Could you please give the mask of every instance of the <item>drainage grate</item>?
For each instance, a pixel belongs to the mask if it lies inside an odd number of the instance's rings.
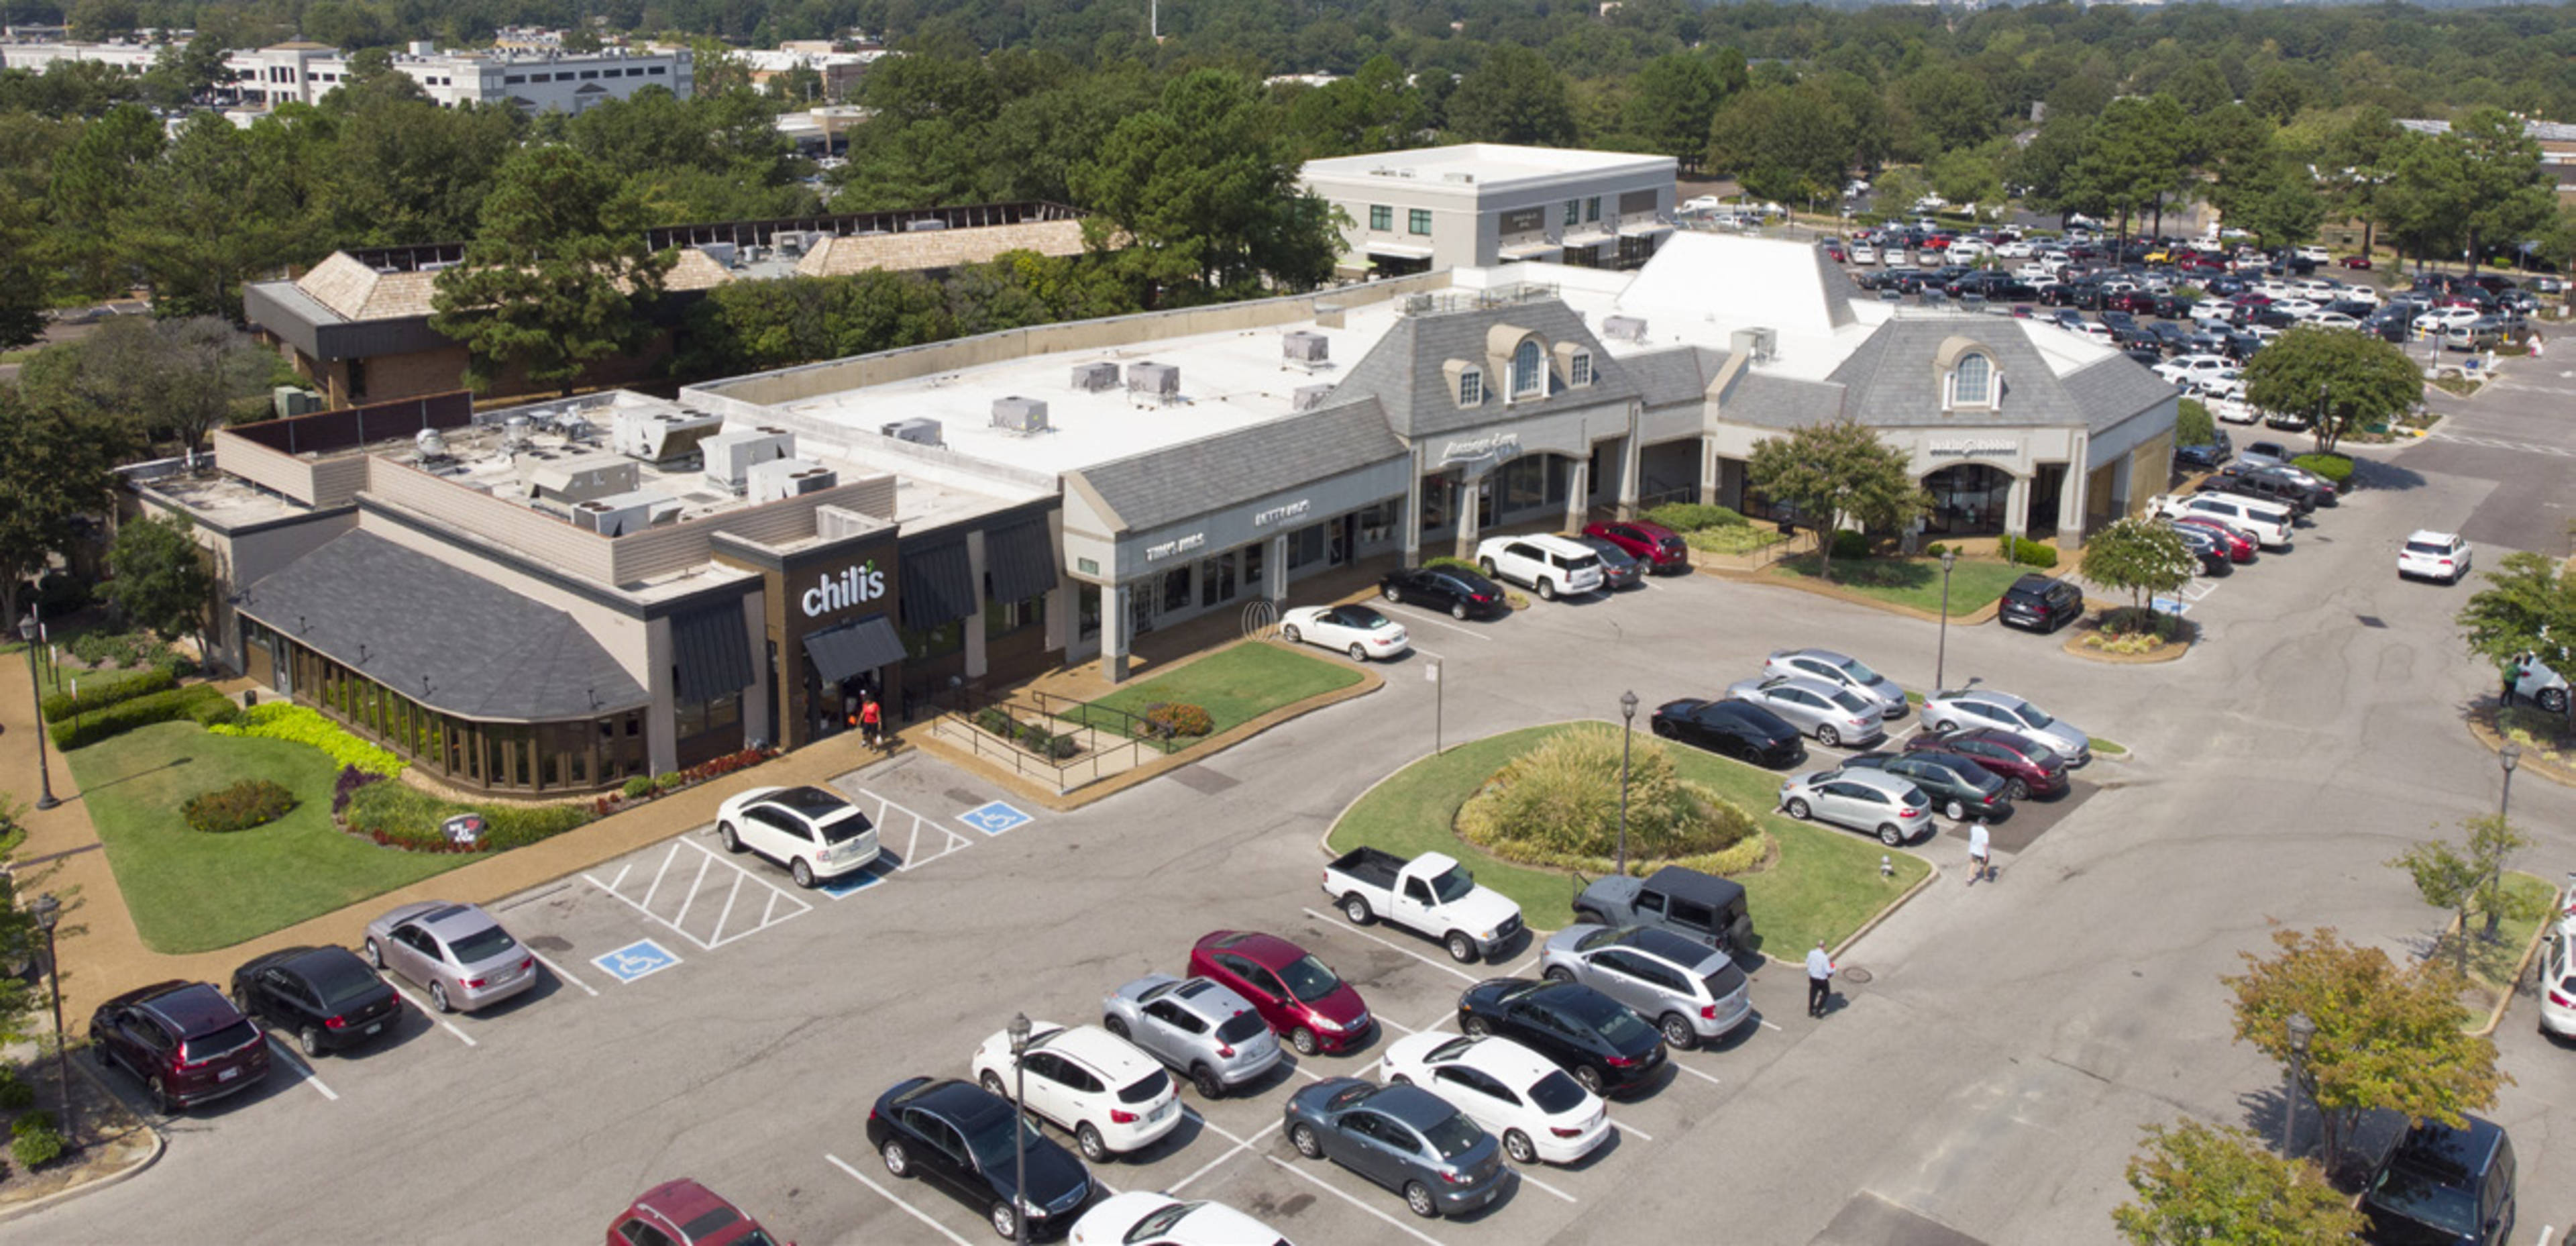
[[[2363,626],[2368,628],[2385,629],[2389,626],[2383,620],[2376,616],[2362,615],[2356,615],[2356,621]]]
[[[1837,972],[1842,979],[1853,985],[1861,985],[1871,983],[1873,975],[1867,968],[1856,966],[1838,968]]]

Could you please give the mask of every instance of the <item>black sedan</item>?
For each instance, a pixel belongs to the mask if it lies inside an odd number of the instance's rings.
[[[241,1011],[275,1030],[293,1034],[300,1052],[309,1057],[363,1043],[387,1031],[401,1006],[399,996],[355,953],[337,946],[291,948],[266,954],[238,968],[231,981],[231,998]]]
[[[1954,821],[2006,817],[2013,811],[2004,779],[1965,757],[1948,754],[1871,752],[1851,757],[1844,762],[1845,768],[1877,769],[1912,782],[1932,800],[1934,806]]]
[[[1631,1088],[1650,1078],[1665,1059],[1662,1038],[1657,1028],[1605,994],[1577,983],[1497,977],[1474,985],[1461,996],[1459,1010],[1462,1031],[1472,1037],[1500,1035],[1531,1049],[1560,1066],[1595,1094]]]
[[[1458,619],[1499,617],[1508,610],[1502,588],[1479,573],[1459,566],[1426,566],[1391,570],[1381,581],[1381,594],[1389,603],[1409,603],[1446,611]]]
[[[1797,728],[1770,710],[1748,702],[1730,699],[1718,700],[1678,699],[1658,707],[1651,718],[1651,729],[1655,735],[1767,767],[1778,768],[1793,766],[1806,756],[1803,737]]]
[[[963,1080],[915,1077],[896,1084],[877,1099],[866,1122],[866,1135],[890,1174],[899,1179],[924,1178],[965,1202],[982,1207],[997,1234],[1014,1241],[1019,1227],[1015,1203],[1025,1201],[1031,1237],[1068,1228],[1092,1193],[1092,1182],[1079,1158],[1045,1136],[1004,1099]],[[1015,1129],[1021,1131],[1027,1184],[1025,1200],[1014,1200]]]

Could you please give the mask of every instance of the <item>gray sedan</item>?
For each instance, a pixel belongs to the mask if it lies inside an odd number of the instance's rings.
[[[1954,692],[1935,692],[1925,703],[1922,720],[1926,730],[1938,735],[1961,729],[1992,727],[2019,733],[2045,744],[2066,757],[2071,768],[2083,766],[2091,760],[2089,735],[2082,729],[2050,715],[2017,695],[1989,690],[1973,689]]]
[[[1727,953],[1662,929],[1576,924],[1550,937],[1542,954],[1543,976],[1554,980],[1578,982],[1603,993],[1655,1023],[1668,1044],[1683,1051],[1730,1032],[1751,1017],[1747,978]]]
[[[401,906],[368,923],[363,951],[370,965],[393,973],[426,989],[434,1011],[476,1010],[527,991],[537,983],[536,959],[487,913],[473,904],[432,901]]]
[[[1778,675],[1737,682],[1728,689],[1728,697],[1765,707],[1826,746],[1872,744],[1884,738],[1883,707],[1874,698],[1806,676]]]
[[[1404,1196],[1409,1209],[1423,1218],[1470,1211],[1490,1205],[1508,1186],[1514,1173],[1504,1165],[1498,1142],[1447,1101],[1412,1085],[1378,1086],[1356,1078],[1330,1078],[1296,1091],[1283,1112],[1289,1141],[1308,1159],[1329,1159]]]
[[[1901,718],[1909,708],[1906,691],[1892,680],[1857,659],[1831,650],[1808,648],[1773,652],[1766,660],[1763,674],[1807,676],[1856,693],[1879,703],[1884,718]]]
[[[1202,977],[1183,979],[1153,973],[1122,986],[1103,1000],[1104,1028],[1186,1075],[1204,1098],[1214,1099],[1265,1074],[1281,1060],[1284,1050],[1252,1004],[1223,985]]]
[[[1786,781],[1780,791],[1781,808],[1799,820],[1818,819],[1874,835],[1891,848],[1937,830],[1928,798],[1915,784],[1884,771],[1861,768],[1847,768],[1818,772]]]

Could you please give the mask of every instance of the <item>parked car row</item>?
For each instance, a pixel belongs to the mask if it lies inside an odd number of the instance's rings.
[[[1545,600],[1639,587],[1649,574],[1687,573],[1691,567],[1687,547],[1679,535],[1645,520],[1592,523],[1575,536],[1544,534],[1489,537],[1478,544],[1473,568],[1449,561],[1392,570],[1380,579],[1379,593],[1385,602],[1443,612],[1460,621],[1497,618],[1509,612],[1506,583],[1527,589]],[[1298,607],[1281,614],[1281,639],[1344,652],[1355,662],[1384,661],[1410,652],[1409,634],[1401,623],[1369,604]]]

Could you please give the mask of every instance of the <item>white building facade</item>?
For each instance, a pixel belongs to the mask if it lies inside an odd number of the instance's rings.
[[[466,103],[507,104],[528,111],[578,112],[605,100],[628,98],[647,86],[661,86],[686,99],[694,87],[692,53],[684,48],[655,51],[613,49],[584,54],[531,51],[441,51],[424,41],[393,57],[393,68],[414,80],[431,99],[446,108]],[[348,56],[322,43],[291,42],[227,53],[226,66],[235,79],[231,86],[247,103],[316,103],[352,75]],[[149,71],[163,51],[160,45],[130,43],[28,42],[0,44],[0,66],[40,73],[63,61],[96,61],[135,77]]]
[[[1309,161],[1300,175],[1303,187],[1334,205],[1345,216],[1343,270],[1384,276],[1521,261],[1558,262],[1589,267],[1634,268],[1643,264],[1673,229],[1678,163],[1670,157],[1486,144],[1469,144]]]

